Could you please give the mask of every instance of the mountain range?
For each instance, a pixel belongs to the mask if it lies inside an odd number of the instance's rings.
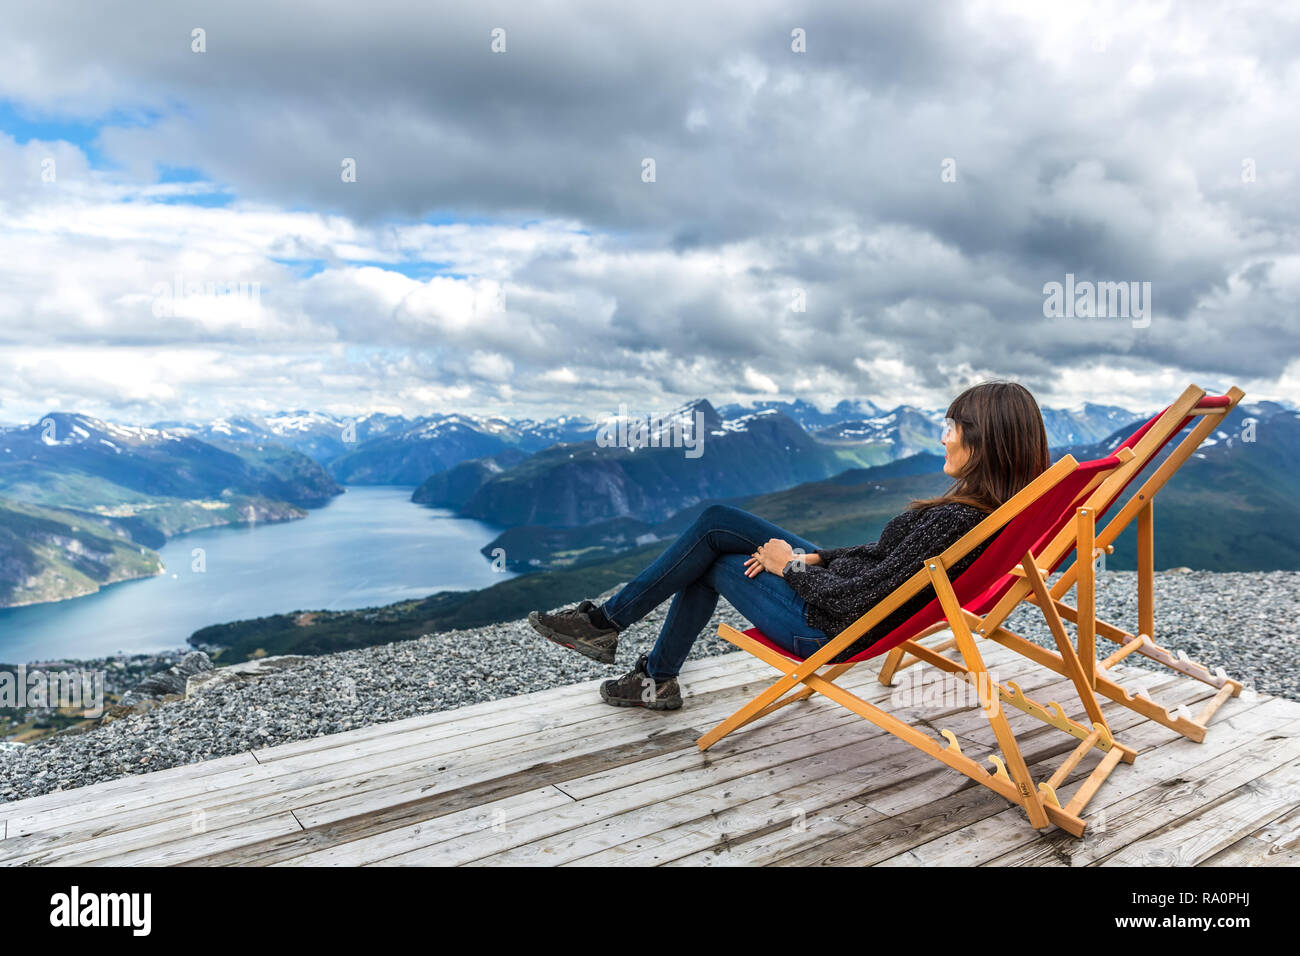
[[[228,441],[243,444],[277,444],[302,453],[328,469],[338,481],[355,484],[419,484],[435,472],[471,458],[489,455],[509,448],[531,454],[559,442],[582,440],[596,432],[597,422],[568,415],[540,421],[529,419],[511,421],[452,413],[413,418],[380,414],[349,417],[300,410],[266,417],[246,416],[220,419],[207,423],[163,422],[153,426],[208,441]]]
[[[657,521],[697,501],[766,491],[829,475],[843,469],[845,463],[834,450],[818,442],[784,413],[770,409],[724,421],[706,399],[689,404],[664,417],[665,423],[689,423],[698,456],[691,457],[691,447],[658,441],[659,432],[649,432],[646,446],[608,445],[596,440],[560,443],[543,450],[498,473],[483,473],[483,482],[459,509],[462,515],[505,526],[530,524],[578,526],[624,516]],[[418,488],[414,500],[421,501],[423,490]],[[665,436],[674,425],[664,425]]]
[[[303,410],[264,417],[249,416],[222,418],[208,423],[158,422],[151,427],[216,443],[277,444],[298,451],[322,465],[337,480],[346,484],[419,485],[432,476],[470,459],[498,457],[506,449],[530,455],[563,443],[595,442],[599,428],[617,421],[617,416],[562,416],[545,419],[509,419],[449,413],[412,418],[383,414],[350,417]],[[944,417],[944,409],[923,409],[905,404],[886,409],[868,400],[841,401],[825,412],[806,401],[763,401],[747,406],[732,403],[716,408],[703,396],[656,417],[665,421],[689,417],[701,409],[710,423],[737,421],[761,414],[777,414],[837,454],[834,461],[850,466],[871,467],[924,451],[942,453],[938,434]],[[1143,416],[1116,406],[1088,403],[1071,409],[1042,409],[1050,445],[1061,446],[1100,440],[1121,424]]]
[[[300,517],[340,492],[342,483],[416,485],[413,500],[498,525],[503,534],[488,547],[505,547],[509,564],[519,570],[558,568],[651,545],[679,531],[685,516],[712,501],[787,501],[799,521],[827,514],[826,532],[857,540],[904,495],[942,488],[939,430],[944,411],[901,405],[886,409],[867,400],[843,401],[825,412],[806,401],[714,406],[702,397],[652,419],[641,441],[610,442],[609,435],[629,434],[636,420],[575,416],[512,420],[448,413],[415,418],[379,413],[351,418],[310,411],[141,426],[114,424],[81,414],[52,412],[33,424],[0,428],[0,606],[73,596],[103,584],[154,571],[155,549],[170,536],[213,525]],[[1293,549],[1266,515],[1287,512],[1287,454],[1279,449],[1219,461],[1231,438],[1226,431],[1203,448],[1205,468],[1185,467],[1188,496],[1196,481],[1224,483],[1236,491],[1211,502],[1235,528],[1248,528],[1261,566],[1297,567]],[[1091,402],[1072,409],[1042,409],[1054,453],[1102,448],[1146,415]],[[1169,493],[1166,539],[1203,543],[1188,550],[1199,567],[1237,567],[1243,548],[1213,549],[1202,511],[1183,510],[1182,496]],[[1258,416],[1260,432],[1294,444],[1289,406],[1262,402],[1238,411]],[[829,504],[845,494],[857,501],[880,488],[881,514],[849,512]],[[698,426],[698,447],[669,440]]]

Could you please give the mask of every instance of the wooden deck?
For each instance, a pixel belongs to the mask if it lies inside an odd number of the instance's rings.
[[[775,678],[776,672],[742,651],[687,664],[681,676],[686,705],[674,713],[610,707],[599,700],[596,681],[383,724],[0,805],[0,862],[6,865],[903,865],[1294,865],[1300,862],[1300,702],[1246,693],[1223,704],[1200,745],[1107,701],[1104,709],[1116,738],[1140,752],[1134,765],[1120,764],[1088,806],[1085,838],[1030,827],[1023,810],[818,694],[749,725],[702,753],[694,740]],[[840,683],[886,710],[932,731],[953,730],[965,752],[983,760],[995,738],[978,707],[893,707],[871,661],[851,671]],[[980,642],[988,666],[998,680],[1015,680],[1035,700],[1057,700],[1076,718],[1082,711],[1067,683],[995,644]],[[1074,747],[1075,739],[1017,710],[1007,709],[1035,781],[1045,779]],[[1171,673],[1149,686],[1152,698],[1169,707],[1208,700],[1214,689]],[[1063,802],[1098,760],[1094,750],[1059,789]],[[1112,671],[1123,684],[1141,672],[1121,664]]]

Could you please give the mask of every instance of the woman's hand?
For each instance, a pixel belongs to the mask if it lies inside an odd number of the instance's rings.
[[[783,577],[783,570],[786,564],[795,557],[792,546],[784,540],[772,538],[768,540],[756,553],[746,560],[746,575],[752,579],[765,570]]]

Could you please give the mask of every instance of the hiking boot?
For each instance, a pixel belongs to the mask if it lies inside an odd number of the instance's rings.
[[[648,655],[642,654],[637,660],[632,671],[617,679],[605,681],[600,688],[601,697],[607,703],[618,706],[637,706],[657,710],[675,710],[683,705],[676,677],[655,682],[647,674]]]
[[[591,622],[588,613],[597,609],[597,605],[587,599],[575,607],[554,613],[533,611],[528,614],[528,622],[540,633],[553,642],[578,652],[601,663],[611,663],[615,661],[619,630],[615,628],[599,628]]]

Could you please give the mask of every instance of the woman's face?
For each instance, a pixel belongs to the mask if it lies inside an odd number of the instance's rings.
[[[969,449],[962,442],[960,424],[953,423],[952,427],[946,431],[942,439],[945,449],[945,461],[943,469],[944,473],[951,477],[957,477],[969,458]]]

